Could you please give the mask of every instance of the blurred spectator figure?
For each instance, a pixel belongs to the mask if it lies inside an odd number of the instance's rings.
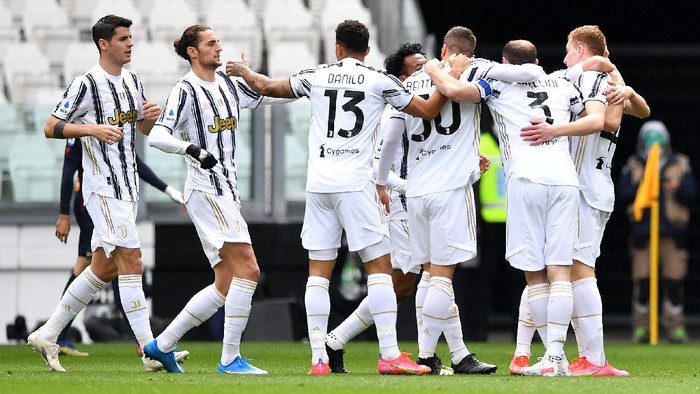
[[[628,159],[617,185],[617,195],[621,203],[628,205],[628,213],[631,221],[630,248],[632,263],[633,293],[633,340],[640,343],[649,341],[649,293],[650,253],[649,248],[650,226],[650,209],[645,209],[643,219],[639,222],[632,220],[632,204],[643,173],[649,150],[654,143],[659,143],[661,148],[660,169],[660,193],[659,256],[662,284],[662,323],[672,343],[684,343],[688,339],[685,327],[684,304],[684,283],[688,267],[688,254],[686,246],[686,239],[690,213],[690,206],[696,201],[698,194],[698,187],[692,173],[689,158],[673,150],[671,146],[669,133],[665,125],[660,120],[646,121],[642,126],[638,137],[637,152]]]

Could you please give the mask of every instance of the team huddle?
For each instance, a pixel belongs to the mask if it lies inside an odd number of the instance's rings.
[[[456,265],[477,256],[476,215],[473,185],[489,167],[488,159],[479,155],[481,105],[486,105],[492,114],[506,174],[507,214],[506,259],[525,274],[527,285],[521,298],[516,350],[509,368],[511,374],[547,376],[630,376],[607,362],[603,347],[602,304],[595,277],[595,263],[614,198],[610,167],[623,112],[642,118],[650,114],[645,100],[626,84],[609,59],[604,34],[595,26],[582,26],[569,33],[564,62],[568,68],[548,75],[537,63],[537,50],[528,40],[513,40],[504,47],[502,63],[474,57],[477,39],[469,28],[455,26],[444,37],[440,59],[427,60],[419,44],[404,44],[386,59],[384,71],[364,65],[370,35],[365,24],[349,19],[336,26],[336,63],[304,69],[286,79],[271,79],[250,69],[245,58],[227,62],[223,73],[219,37],[206,25],[190,25],[174,43],[175,52],[189,63],[192,69],[173,86],[164,108],[148,100],[137,73],[122,67],[131,60],[131,20],[108,14],[94,24],[91,35],[100,53],[99,63],[72,82],[45,125],[46,138],[79,138],[82,143],[83,201],[95,225],[91,241],[92,261],[72,282],[49,320],[29,336],[28,342],[53,371],[65,371],[59,361],[58,335],[106,283],[118,277],[121,304],[143,354],[144,369],[182,373],[187,351],[176,352],[177,343],[190,330],[210,318],[222,305],[226,311],[219,374],[268,374],[241,357],[240,344],[260,274],[237,188],[236,131],[241,108],[282,104],[305,97],[311,102],[306,199],[301,241],[309,256],[309,271],[304,298],[311,355],[309,375],[347,373],[343,359],[345,344],[374,323],[379,345],[379,374],[414,375],[492,374],[498,366],[478,360],[465,343],[452,283]],[[142,263],[135,221],[139,199],[135,144],[136,129],[148,136],[149,146],[183,156],[189,166],[183,199],[215,276],[214,283],[197,292],[159,337],[153,336],[141,280]],[[330,280],[344,231],[350,251],[358,252],[367,273],[367,296],[347,319],[329,333]],[[415,297],[419,352],[415,362],[397,343],[397,303],[410,296],[418,279]],[[575,330],[579,355],[570,365],[563,350],[570,324]],[[547,350],[537,363],[530,364],[530,345],[536,329]],[[435,352],[441,335],[450,349],[449,367]]]

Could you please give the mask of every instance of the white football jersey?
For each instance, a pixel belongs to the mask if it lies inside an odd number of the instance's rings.
[[[616,147],[619,129],[614,133],[602,130],[596,133],[583,136],[570,137],[571,154],[579,176],[580,189],[586,201],[591,207],[607,212],[612,212],[615,198],[613,181],[611,175],[612,160]],[[605,95],[610,77],[607,73],[591,71],[586,71],[573,81],[579,88],[583,96],[584,103],[592,100],[607,103]]]
[[[569,152],[568,138],[556,138],[546,143],[534,146],[523,140],[520,135],[522,127],[531,124],[531,120],[544,118],[553,124],[570,122],[574,117],[583,111],[583,99],[578,89],[569,81],[563,78],[544,75],[532,83],[511,83],[488,79],[492,92],[486,102],[493,116],[495,130],[498,137],[507,182],[511,176],[526,178],[532,182],[548,185],[561,185],[578,186],[577,174]]]
[[[323,193],[362,191],[370,180],[375,136],[381,115],[387,103],[400,110],[406,107],[413,97],[403,86],[397,78],[368,66],[355,58],[345,58],[339,62],[301,71],[290,78],[291,87],[296,97],[308,97],[311,103],[312,111],[309,139],[309,158],[306,190],[310,192]]]
[[[237,130],[240,114],[240,108],[255,108],[265,99],[255,92],[240,78],[228,78],[221,72],[217,72],[214,82],[204,81],[191,71],[180,79],[169,94],[164,111],[156,124],[165,127],[170,133],[184,141],[189,141],[210,152],[219,162],[211,169],[202,169],[199,162],[188,155],[184,155],[188,166],[188,174],[185,186],[185,195],[189,196],[192,190],[199,190],[209,193],[224,196],[240,202],[240,196],[237,186],[236,159]]]
[[[139,185],[135,156],[135,144],[136,122],[142,119],[143,105],[145,98],[141,81],[137,74],[130,70],[123,68],[120,76],[112,76],[97,64],[84,74],[72,81],[52,115],[57,118],[74,124],[107,124],[123,128],[123,138],[118,142],[110,145],[90,136],[81,137],[83,153],[82,164],[84,171],[82,182],[82,191],[86,200],[93,193],[126,201],[138,201]]]
[[[414,197],[451,190],[476,182],[480,178],[479,161],[479,143],[480,103],[448,101],[442,108],[438,116],[431,120],[420,119],[407,114],[395,115],[404,117],[409,139],[407,197]],[[410,92],[427,99],[436,89],[429,75],[420,69],[403,82]],[[465,81],[475,81],[485,75],[494,63],[484,59],[474,59],[471,64],[459,78]],[[448,72],[448,66],[443,72]]]
[[[407,179],[408,165],[407,161],[408,153],[408,136],[405,130],[402,134],[399,146],[394,155],[390,170],[403,179]],[[406,197],[393,190],[389,190],[391,201],[390,207],[389,220],[407,220],[406,205]],[[397,111],[390,106],[387,106],[381,117],[374,159],[378,161],[382,150],[386,131],[383,127],[388,121]]]

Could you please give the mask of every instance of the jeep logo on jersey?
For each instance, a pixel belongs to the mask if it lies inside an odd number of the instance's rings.
[[[208,126],[207,130],[211,133],[217,133],[225,130],[229,130],[234,131],[237,127],[237,119],[232,116],[225,119],[218,118],[220,116],[215,116],[213,120],[213,124]]]
[[[127,123],[135,123],[137,120],[138,110],[132,110],[124,112],[119,110],[115,108],[114,111],[114,116],[107,119],[108,123],[114,126],[119,125],[123,125]]]

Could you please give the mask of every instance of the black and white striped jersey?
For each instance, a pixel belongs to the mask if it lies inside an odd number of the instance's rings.
[[[217,72],[214,82],[203,81],[194,72],[190,71],[176,83],[168,98],[163,113],[155,125],[165,127],[170,133],[184,141],[189,141],[210,152],[220,163],[210,169],[202,169],[199,162],[185,154],[185,159],[188,165],[188,174],[185,186],[186,197],[193,190],[199,190],[209,193],[228,197],[240,202],[240,196],[237,186],[236,159],[237,131],[241,108],[255,108],[262,103],[271,103],[276,100],[261,96],[252,90],[242,79],[226,77],[223,73]]]
[[[355,58],[346,58],[338,62],[304,70],[290,77],[291,89],[297,97],[308,96],[312,109],[311,123],[308,141],[309,145],[309,161],[306,190],[310,192],[325,193],[357,191],[363,190],[370,180],[375,138],[381,115],[387,103],[400,110],[404,109],[410,102],[413,97],[404,87],[397,78],[368,66]]]
[[[138,201],[139,186],[135,156],[135,144],[136,122],[142,119],[143,105],[145,98],[141,81],[137,74],[127,69],[122,69],[120,76],[109,75],[101,66],[96,65],[71,83],[53,112],[53,116],[67,122],[79,124],[107,124],[123,128],[123,139],[111,145],[100,141],[93,137],[87,136],[81,138],[83,154],[82,163],[84,171],[82,187],[85,200],[93,193],[126,201]]]

